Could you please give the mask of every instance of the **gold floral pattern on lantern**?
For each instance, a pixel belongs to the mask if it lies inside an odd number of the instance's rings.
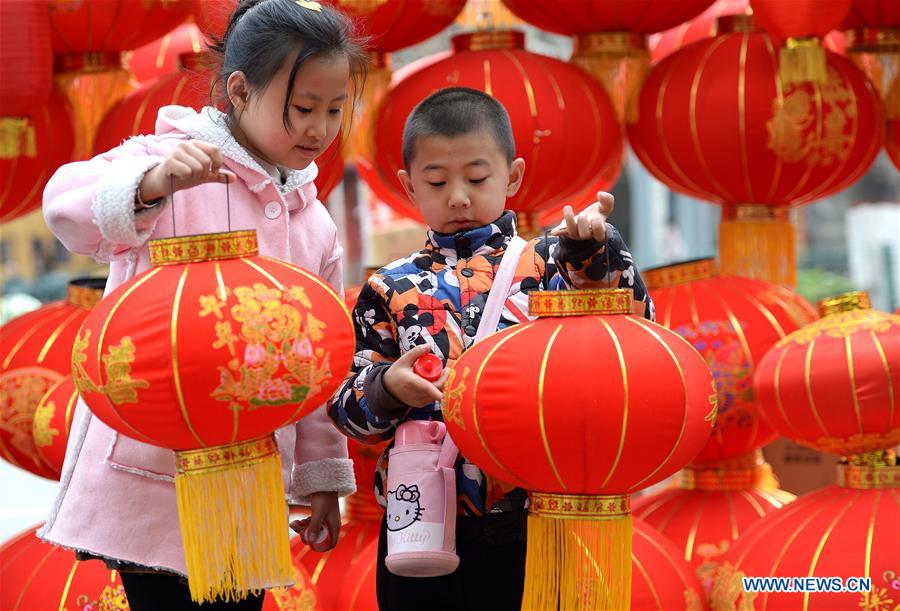
[[[814,444],[804,443],[801,439],[797,442],[822,451],[844,456],[874,451],[900,444],[900,427],[884,433],[858,433],[846,438],[830,437],[820,437]]]
[[[873,318],[871,310],[855,310],[830,315],[812,323],[779,341],[775,346],[782,347],[791,344],[805,345],[824,335],[837,339],[844,339],[860,331],[869,331],[877,333],[885,333],[893,326],[900,326],[900,316],[888,314],[883,314]]]
[[[33,407],[37,405],[47,390],[62,378],[61,374],[42,368],[30,367],[12,370],[0,376],[0,423],[5,433],[10,434],[10,442],[14,449],[26,456],[36,464],[43,464],[36,450],[32,433],[34,416]]]
[[[714,609],[733,609],[737,611],[754,611],[754,600],[757,596],[757,592],[744,592],[743,580],[747,575],[742,571],[737,571],[729,562],[719,567],[714,579],[712,589],[709,595],[710,607]]]
[[[106,376],[108,381],[106,385],[98,385],[91,380],[84,369],[84,364],[87,359],[86,351],[90,342],[91,330],[85,330],[83,334],[79,333],[76,338],[73,350],[73,377],[79,392],[98,392],[106,395],[113,404],[118,405],[125,403],[138,403],[138,397],[137,390],[149,388],[149,383],[145,380],[131,378],[131,370],[135,357],[136,349],[130,336],[123,337],[121,342],[117,345],[110,346],[108,354],[102,357]]]
[[[54,437],[60,434],[60,430],[52,428],[51,421],[55,412],[56,408],[54,400],[39,405],[35,411],[33,422],[33,437],[35,444],[39,447],[45,447],[51,445]]]
[[[451,369],[446,383],[446,388],[453,388],[453,391],[448,391],[442,404],[442,411],[444,422],[451,422],[456,424],[465,431],[465,424],[461,416],[460,411],[462,396],[466,389],[465,381],[470,373],[470,368],[466,367],[463,371],[459,384],[454,387],[454,383],[457,372],[455,369]]]
[[[239,286],[232,289],[220,283],[218,295],[204,295],[199,298],[199,317],[205,318],[211,315],[218,319],[215,325],[217,339],[211,346],[218,351],[226,347],[233,357],[227,367],[219,367],[222,382],[210,395],[229,404],[232,410],[302,402],[308,395],[318,393],[324,382],[330,378],[329,353],[313,346],[324,337],[326,324],[311,313],[312,304],[302,287],[292,286],[281,289],[258,283],[251,287]],[[237,346],[239,342],[244,345],[243,355],[238,354]],[[227,308],[230,298],[238,302]]]

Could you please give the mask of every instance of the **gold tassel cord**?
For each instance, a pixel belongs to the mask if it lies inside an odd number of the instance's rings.
[[[603,84],[613,104],[620,125],[625,123],[634,124],[638,119],[638,111],[637,102],[639,93],[650,66],[650,56],[645,36],[630,32],[606,32],[580,35],[576,39],[575,50],[570,62],[577,65]]]
[[[533,495],[529,517],[524,592],[522,609],[596,610],[601,609],[628,609],[630,605],[632,558],[632,525],[626,496]]]
[[[723,212],[723,219],[720,225],[719,244],[720,272],[724,275],[738,275],[792,286],[796,286],[796,243],[795,228],[787,217],[787,211],[761,206],[740,206],[735,209],[726,208]]]
[[[818,38],[788,38],[784,47],[780,48],[779,59],[779,74],[785,86],[797,85],[809,82],[823,85],[827,81],[826,58],[825,51],[820,44]]]
[[[13,159],[19,157],[33,158],[37,156],[35,127],[27,117],[0,117],[0,159]]]
[[[287,531],[288,515],[285,501],[279,453],[273,435],[229,446],[177,452],[176,494],[191,597],[195,602],[238,601],[265,588],[290,583],[293,575]]]

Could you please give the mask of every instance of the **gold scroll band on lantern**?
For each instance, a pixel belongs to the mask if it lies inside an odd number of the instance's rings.
[[[771,466],[763,460],[761,451],[757,450],[734,458],[702,465],[689,465],[681,471],[682,479],[680,486],[683,489],[705,491],[732,491],[747,490],[758,487],[771,487],[773,476]]]
[[[504,30],[502,31],[485,31],[454,37],[452,41],[454,47],[454,51],[458,52],[463,51],[475,51],[496,50],[520,48],[524,48],[525,38],[524,33],[518,31]]]
[[[717,267],[714,259],[708,258],[642,271],[642,277],[648,290],[660,289],[712,278],[717,275]]]
[[[529,512],[534,515],[547,518],[582,520],[618,519],[627,517],[631,514],[630,495],[580,495],[531,492],[529,496]]]
[[[162,266],[254,256],[258,255],[258,244],[255,230],[240,231],[195,235],[154,240],[149,242],[150,259],[152,266]]]
[[[202,473],[227,469],[249,465],[259,462],[270,456],[277,454],[278,450],[277,444],[272,434],[263,437],[236,444],[176,452],[176,472],[180,474]]]
[[[817,303],[817,307],[821,316],[826,316],[839,313],[867,309],[871,309],[871,305],[868,293],[864,291],[852,291],[835,296],[823,299]]]
[[[891,450],[880,450],[847,457],[838,467],[838,485],[844,488],[870,490],[900,489],[900,467],[895,453]]]
[[[79,286],[75,284],[68,284],[67,301],[70,305],[84,309],[90,310],[103,299],[104,289],[88,286]]]
[[[534,291],[529,294],[529,315],[541,318],[546,317],[624,314],[631,314],[634,302],[633,291],[629,289],[586,289],[582,290],[544,291]]]

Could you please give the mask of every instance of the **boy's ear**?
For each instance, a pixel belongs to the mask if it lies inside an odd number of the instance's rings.
[[[249,99],[249,84],[243,71],[235,71],[230,74],[226,83],[226,90],[227,96],[233,107],[240,111],[244,111]]]
[[[411,201],[415,204],[417,204],[413,186],[410,176],[406,170],[398,170],[397,175],[407,195]]]
[[[513,197],[518,191],[521,186],[524,177],[525,163],[522,158],[517,158],[510,164],[509,173],[509,180],[507,188],[507,197]]]

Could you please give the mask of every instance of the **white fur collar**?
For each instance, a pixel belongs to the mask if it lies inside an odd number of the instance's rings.
[[[204,107],[199,113],[191,108],[173,105],[160,108],[156,124],[156,135],[164,135],[174,132],[180,132],[192,138],[218,145],[223,155],[248,168],[262,175],[261,184],[256,186],[263,189],[266,182],[272,181],[272,177],[234,138],[226,124],[226,115],[213,107]],[[315,180],[319,170],[314,162],[302,170],[289,170],[284,184],[274,183],[280,192],[289,193]]]

